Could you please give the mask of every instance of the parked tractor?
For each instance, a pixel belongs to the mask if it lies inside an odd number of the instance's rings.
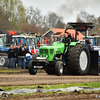
[[[94,50],[99,52],[99,67],[100,65],[100,36],[94,35],[96,36],[91,35],[93,36],[89,36],[83,37],[83,41],[84,41],[86,40],[84,39],[88,39],[93,45]],[[84,43],[85,43],[86,42],[84,42]],[[99,70],[100,70],[100,69],[99,68]]]
[[[8,34],[0,34],[0,67],[6,67],[8,64],[8,54],[7,53],[9,48],[12,43],[12,34],[11,36],[8,32]]]
[[[76,42],[77,40],[77,31],[85,31],[85,35],[86,37],[86,32],[88,28],[92,29],[94,26],[94,24],[92,23],[67,23],[73,27],[74,28],[68,28],[65,30],[65,34],[69,29],[74,29],[75,31],[75,42],[71,42],[70,44],[66,43],[67,44],[60,42],[55,42],[51,45],[53,46],[44,46],[39,48],[39,56],[37,53],[33,55],[32,59],[29,63],[28,68],[30,75],[35,75],[37,73],[37,69],[45,69],[46,73],[50,75],[52,74],[61,75],[65,74],[80,75],[92,74],[96,74],[100,73],[98,71],[99,67],[98,66],[98,51],[89,51],[89,50],[86,44],[80,44],[80,42]]]

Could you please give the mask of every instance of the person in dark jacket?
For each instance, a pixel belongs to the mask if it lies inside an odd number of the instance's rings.
[[[15,70],[15,47],[11,45],[9,50],[8,51],[8,61],[9,59],[8,64],[8,68],[14,68]]]
[[[65,45],[64,53],[66,53],[68,49],[67,47],[68,47],[71,41],[71,33],[70,35],[67,31],[64,35],[64,39],[62,41]],[[68,46],[66,46],[66,43],[68,43]]]
[[[17,55],[18,55],[19,63],[19,65],[18,63],[19,67],[21,67],[22,70],[25,66],[25,62],[26,54],[29,53],[31,54],[26,47],[26,44],[25,44],[19,48]]]
[[[12,63],[11,59],[12,61],[11,57],[11,53],[12,45],[11,45],[8,51],[8,69],[12,67],[11,61]]]
[[[94,48],[91,42],[87,39],[86,40],[86,45],[87,45],[89,50],[92,51],[94,50]]]
[[[18,50],[20,46],[20,45],[16,45],[15,48],[15,65],[18,70],[18,66],[17,68],[18,64],[18,53],[17,55],[18,51]]]
[[[72,34],[71,38],[71,42],[75,42],[74,34]]]
[[[71,36],[70,33],[69,35],[67,31],[64,35],[64,39],[62,41],[63,43],[67,43],[70,44],[71,40]]]

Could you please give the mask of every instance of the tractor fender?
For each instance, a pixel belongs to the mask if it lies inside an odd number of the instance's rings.
[[[71,41],[70,46],[75,46],[76,44],[80,44],[80,42],[72,42]]]

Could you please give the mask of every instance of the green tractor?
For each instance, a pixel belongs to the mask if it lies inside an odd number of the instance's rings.
[[[71,42],[70,44],[66,43],[67,44],[60,42],[55,42],[51,45],[53,46],[44,46],[39,48],[39,54],[37,53],[33,55],[32,59],[29,63],[28,68],[30,75],[35,75],[37,73],[37,69],[45,69],[46,73],[49,75],[56,74],[54,75],[59,75],[59,76],[64,74],[79,75],[85,75],[89,73],[90,69],[90,65],[92,65],[91,71],[93,74],[93,72],[97,74],[98,72],[98,62],[94,61],[92,64],[90,60],[94,60],[93,59],[94,55],[98,58],[98,53],[97,51],[91,52],[86,45],[87,44],[80,44],[80,42],[76,42],[77,36],[77,31],[85,31],[85,33],[88,28],[92,29],[94,25],[92,24],[94,23],[68,23],[74,28],[68,28],[64,31],[67,32],[68,29],[74,29],[76,33],[75,36],[75,42]],[[94,66],[97,64],[97,67]],[[91,56],[91,59],[90,58]]]

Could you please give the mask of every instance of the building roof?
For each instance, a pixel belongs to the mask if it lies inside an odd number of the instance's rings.
[[[63,34],[65,30],[66,29],[55,28],[50,29],[53,30],[55,34]]]
[[[56,28],[52,28],[50,29],[46,32],[45,32],[43,36],[45,36],[49,31],[53,31],[54,34],[60,34],[64,33],[65,29]]]
[[[64,35],[65,31],[65,29],[56,28],[52,28],[49,30],[45,33],[44,33],[43,37],[44,36],[47,34],[48,34],[49,31],[53,31],[53,34],[58,35]],[[71,36],[75,38],[75,30],[73,29],[68,29],[67,32],[68,32],[72,35]],[[83,40],[83,36],[84,36],[82,33],[78,32],[77,35],[77,40]]]

